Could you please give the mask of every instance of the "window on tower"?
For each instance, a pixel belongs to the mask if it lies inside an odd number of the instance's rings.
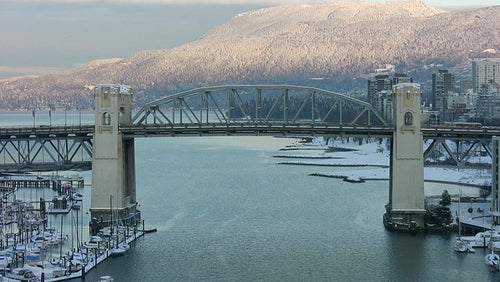
[[[105,125],[110,125],[110,114],[108,112],[104,112],[103,115],[102,124]]]
[[[413,117],[411,112],[406,112],[404,115],[404,124],[405,126],[409,126],[413,124]]]

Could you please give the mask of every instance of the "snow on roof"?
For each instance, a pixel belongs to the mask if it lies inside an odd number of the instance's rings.
[[[117,93],[122,94],[132,94],[131,86],[127,85],[116,84],[112,84],[108,83],[110,84],[100,84],[96,86],[96,89],[107,87],[111,88],[117,91]]]
[[[421,87],[422,86],[418,83],[400,83],[393,86],[397,89],[407,87],[414,87],[420,89]]]

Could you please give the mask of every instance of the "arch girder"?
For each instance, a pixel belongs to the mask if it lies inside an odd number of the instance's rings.
[[[132,124],[171,124],[186,123],[188,118],[190,124],[213,123],[239,123],[243,122],[262,123],[282,122],[286,124],[313,124],[317,123],[330,124],[343,124],[371,126],[373,122],[386,126],[388,125],[381,116],[375,112],[369,103],[352,97],[335,92],[312,87],[281,85],[226,85],[224,86],[206,87],[189,90],[167,96],[153,101],[143,106],[133,118]]]

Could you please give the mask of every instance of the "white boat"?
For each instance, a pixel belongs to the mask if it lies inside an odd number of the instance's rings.
[[[82,201],[83,199],[83,195],[79,193],[73,193],[71,197],[73,201]]]
[[[13,252],[7,252],[7,250],[3,250],[1,251],[0,252],[0,268],[6,268],[10,267],[10,266],[12,262],[12,256]]]
[[[68,269],[55,265],[54,265],[47,261],[40,261],[36,266],[48,271],[50,270],[52,273],[53,277],[58,277],[67,275]]]
[[[42,273],[44,274],[44,278],[46,279],[50,279],[55,278],[53,271],[49,268],[43,268],[39,266],[34,265],[30,265],[26,264],[22,269],[26,270],[24,271],[29,271],[34,274],[37,278],[37,280],[33,280],[33,281],[37,281],[41,280]]]
[[[475,236],[461,236],[461,240],[465,241],[471,244],[472,247],[477,248],[485,248],[489,246],[490,242],[500,242],[500,232],[496,230],[492,231],[486,231],[477,233]]]
[[[454,245],[454,249],[455,251],[465,253],[465,252],[470,253],[471,253],[475,252],[474,248],[471,245],[471,244],[463,240],[459,237],[455,242]]]
[[[34,266],[38,264],[36,263],[39,263],[41,259],[41,255],[38,253],[26,253],[26,255],[25,257],[27,265]]]
[[[122,242],[118,244],[118,247],[125,249],[127,252],[130,248],[130,247],[126,242]]]
[[[84,246],[85,248],[96,249],[100,247],[101,248],[105,247],[103,246],[105,245],[100,243],[103,241],[101,237],[99,236],[91,236],[89,242],[85,243]]]
[[[116,246],[110,250],[111,252],[111,256],[115,257],[124,255],[125,254],[127,250],[126,247],[118,245]]]
[[[36,275],[30,270],[22,268],[15,268],[6,274],[6,277],[12,279],[16,279],[19,281],[27,281],[29,282],[36,281],[38,280]]]
[[[99,278],[99,282],[111,282],[115,280],[110,276],[102,276]]]
[[[85,266],[87,263],[87,256],[84,254],[80,252],[74,252],[72,253],[67,255],[62,258],[58,259],[56,259],[50,263],[53,265],[61,267],[65,269],[70,273],[77,272],[81,271]]]
[[[497,254],[493,252],[490,252],[492,253],[486,255],[485,258],[485,264],[497,270],[500,270],[500,256]]]

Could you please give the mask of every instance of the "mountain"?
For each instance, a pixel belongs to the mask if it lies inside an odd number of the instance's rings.
[[[132,85],[137,106],[166,94],[203,86],[227,84],[289,84],[308,85],[321,78],[327,80],[326,86],[335,89],[335,83],[347,78],[355,78],[390,63],[403,71],[421,67],[428,64],[437,63],[449,66],[466,63],[475,54],[479,54],[484,50],[500,50],[500,22],[498,18],[500,6],[496,6],[452,13],[428,5],[420,0],[387,2],[357,2],[337,1],[313,5],[288,5],[257,10],[237,15],[231,20],[209,30],[197,40],[176,48],[142,51],[129,57],[95,61],[63,73],[42,76],[11,79],[0,81],[0,107],[4,109],[19,109],[79,107],[91,108],[93,102],[91,89],[99,83],[119,83]]]

